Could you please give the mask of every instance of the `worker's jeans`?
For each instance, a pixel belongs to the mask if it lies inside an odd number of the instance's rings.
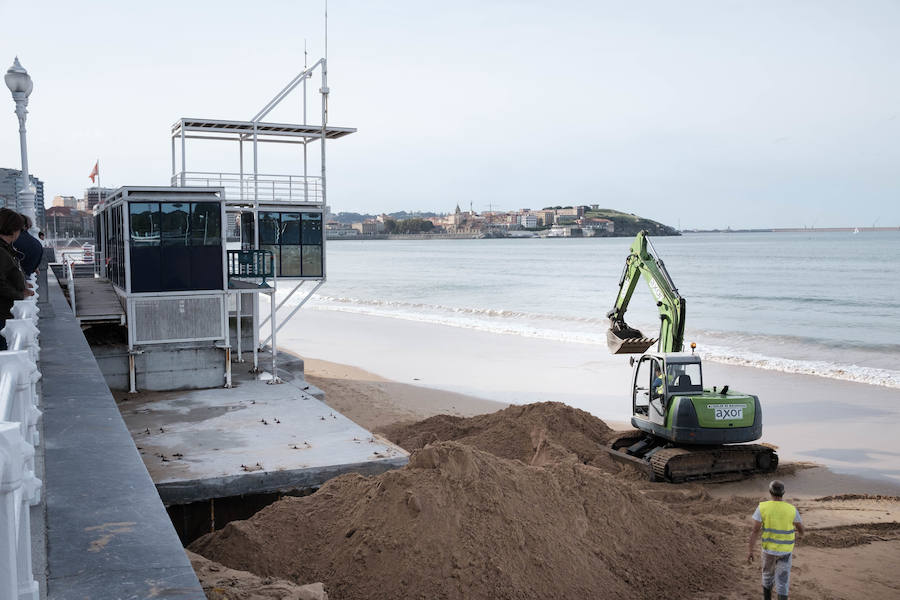
[[[762,552],[762,586],[770,590],[774,585],[776,594],[787,597],[789,584],[792,559],[792,554],[782,555],[784,556],[774,555]]]

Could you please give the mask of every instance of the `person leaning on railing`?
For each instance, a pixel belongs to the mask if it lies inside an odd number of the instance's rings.
[[[32,223],[29,216],[19,213],[25,221],[25,223],[20,234],[13,244],[13,248],[21,254],[20,259],[20,265],[24,274],[27,277],[36,272],[41,262],[43,251],[43,247],[40,241],[36,239],[29,233]]]
[[[19,236],[26,222],[22,215],[3,207],[0,211],[0,329],[4,328],[6,320],[12,318],[11,309],[15,300],[20,300],[35,294],[27,288],[24,274],[20,265],[20,253],[15,250],[12,245]],[[7,345],[5,338],[0,334],[0,350],[7,350]]]

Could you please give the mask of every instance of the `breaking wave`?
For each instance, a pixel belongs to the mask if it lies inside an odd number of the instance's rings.
[[[604,315],[589,316],[551,315],[512,310],[462,307],[423,303],[315,295],[307,305],[312,309],[391,318],[475,330],[483,332],[563,342],[605,346],[607,319]],[[807,360],[764,355],[745,348],[702,343],[704,359],[726,364],[750,367],[787,373],[808,375],[900,389],[900,371],[818,360]]]

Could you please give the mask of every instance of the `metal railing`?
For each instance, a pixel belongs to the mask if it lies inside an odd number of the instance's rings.
[[[261,285],[265,285],[267,278],[274,278],[274,257],[272,252],[267,250],[227,250],[228,278],[246,278],[261,279]]]
[[[322,204],[323,200],[321,177],[296,175],[258,174],[256,178],[251,174],[207,172],[181,172],[172,176],[171,182],[174,187],[222,187],[225,191],[225,200],[230,201],[252,202],[256,200],[263,202],[271,201]]]
[[[35,447],[39,444],[38,423],[41,416],[37,386],[40,375],[36,364],[39,354],[37,320],[38,309],[34,299],[15,301],[12,311],[14,318],[7,320],[5,326],[0,332],[6,340],[9,349],[0,353],[0,599],[39,600],[39,588],[32,569],[32,563],[30,507],[39,504],[42,483],[35,475]],[[37,283],[32,275],[31,286],[37,293]]]

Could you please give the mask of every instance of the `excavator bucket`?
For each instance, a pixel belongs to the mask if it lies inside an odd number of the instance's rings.
[[[607,341],[609,349],[612,354],[641,354],[658,341],[655,339],[645,337],[641,331],[630,327],[623,322],[616,323],[614,320],[607,332]]]

